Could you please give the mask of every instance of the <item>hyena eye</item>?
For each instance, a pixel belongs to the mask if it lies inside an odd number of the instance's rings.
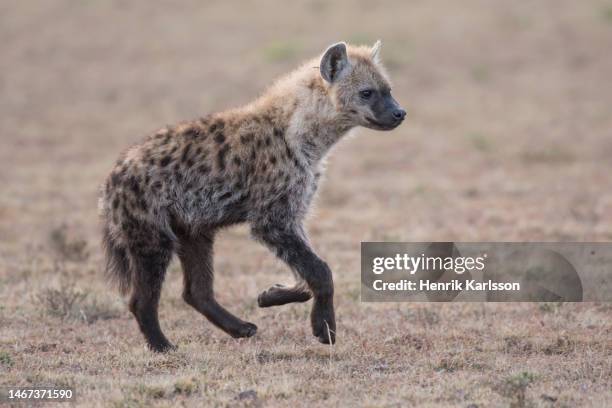
[[[373,92],[374,91],[370,89],[366,89],[359,92],[360,97],[363,99],[368,99],[372,96]]]

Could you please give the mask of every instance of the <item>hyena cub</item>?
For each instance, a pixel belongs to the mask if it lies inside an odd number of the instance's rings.
[[[129,306],[150,348],[156,352],[174,348],[161,331],[158,319],[158,305],[165,272],[174,252],[178,254],[184,274],[183,299],[219,328],[236,338],[254,336],[258,327],[236,317],[216,302],[213,291],[213,240],[219,228],[248,221],[253,236],[274,251],[297,275],[297,283],[291,287],[275,285],[261,293],[258,298],[259,307],[266,307],[314,299],[311,317],[312,333],[323,343],[335,343],[335,325],[332,275],[328,265],[314,253],[303,226],[303,221],[316,190],[326,153],[347,132],[358,125],[383,131],[393,129],[403,121],[405,113],[392,97],[389,82],[379,60],[380,41],[372,47],[354,47],[341,43],[330,46],[319,59],[313,60],[279,81],[257,100],[241,108],[210,115],[198,120],[159,130],[128,150],[120,157],[102,189],[101,208],[108,274],[117,281],[123,294],[131,290]]]

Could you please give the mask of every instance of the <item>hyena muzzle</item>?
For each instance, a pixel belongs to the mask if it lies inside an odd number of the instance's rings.
[[[164,275],[174,253],[179,257],[184,275],[183,299],[225,332],[236,338],[254,336],[258,327],[236,317],[216,302],[213,291],[213,245],[215,234],[220,228],[239,223],[249,223],[253,237],[267,246],[295,272],[297,283],[291,287],[275,285],[261,293],[258,298],[259,307],[266,307],[313,299],[311,322],[313,333],[322,343],[335,343],[336,328],[333,301],[333,282],[330,267],[313,252],[302,223],[318,186],[326,153],[344,135],[357,125],[380,130],[392,130],[403,121],[405,113],[391,96],[389,81],[379,59],[380,41],[372,47],[352,47],[340,42],[328,48],[320,58],[308,62],[291,74],[275,83],[264,95],[248,105],[157,131],[122,154],[103,186],[100,203],[108,275],[117,282],[123,294],[131,293],[129,305],[150,348],[156,352],[174,348],[159,328],[158,307]]]

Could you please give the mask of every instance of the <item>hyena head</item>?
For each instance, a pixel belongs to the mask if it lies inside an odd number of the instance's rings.
[[[348,52],[346,44],[342,42],[330,46],[323,55],[320,64],[320,71],[322,78],[330,84],[330,95],[339,113],[355,126],[362,126],[379,130],[391,130],[398,126],[403,120],[406,113],[392,97],[389,80],[381,64],[379,54],[381,44],[378,40],[373,47],[349,47]]]

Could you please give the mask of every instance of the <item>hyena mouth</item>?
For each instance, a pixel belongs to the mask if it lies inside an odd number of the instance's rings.
[[[385,124],[384,124],[373,119],[368,117],[364,117],[374,128],[382,130],[389,130],[393,129],[398,126],[401,121],[400,121],[391,125]]]

